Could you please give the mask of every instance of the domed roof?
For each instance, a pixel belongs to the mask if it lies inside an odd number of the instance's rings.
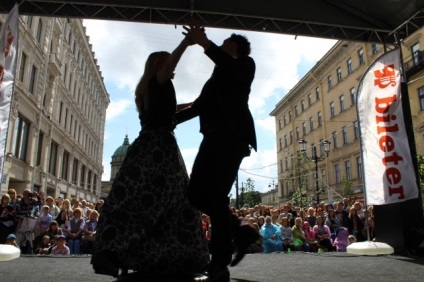
[[[115,161],[122,160],[125,158],[127,151],[128,148],[130,144],[129,141],[127,133],[124,139],[123,145],[117,148],[112,156],[112,161]]]

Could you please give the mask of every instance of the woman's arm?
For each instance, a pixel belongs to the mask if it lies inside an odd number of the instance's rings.
[[[182,55],[188,46],[191,45],[191,42],[186,36],[177,47],[171,54],[168,59],[166,63],[162,68],[157,74],[157,78],[158,82],[160,85],[162,84],[169,79],[170,79]]]

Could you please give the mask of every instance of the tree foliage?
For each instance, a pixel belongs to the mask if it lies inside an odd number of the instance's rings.
[[[420,186],[421,196],[424,197],[424,155],[417,155],[418,164],[418,168],[419,178]]]
[[[347,179],[346,176],[343,176],[342,181],[343,188],[342,189],[342,196],[346,198],[350,198],[352,197],[354,193],[353,188],[353,183],[351,179]]]

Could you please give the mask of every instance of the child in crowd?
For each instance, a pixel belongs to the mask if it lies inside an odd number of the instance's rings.
[[[9,234],[6,239],[6,240],[5,244],[8,245],[12,245],[19,249],[19,248],[16,242],[16,236],[13,234]]]
[[[66,239],[64,235],[57,235],[55,238],[55,246],[52,248],[51,253],[53,255],[70,255],[70,250],[66,245]]]

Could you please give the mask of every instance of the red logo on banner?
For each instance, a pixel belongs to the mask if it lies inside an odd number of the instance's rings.
[[[374,81],[374,85],[376,85],[380,88],[383,89],[390,85],[390,86],[394,86],[396,85],[396,81],[394,65],[392,64],[390,65],[386,65],[382,70],[374,71],[374,75],[376,78]]]

